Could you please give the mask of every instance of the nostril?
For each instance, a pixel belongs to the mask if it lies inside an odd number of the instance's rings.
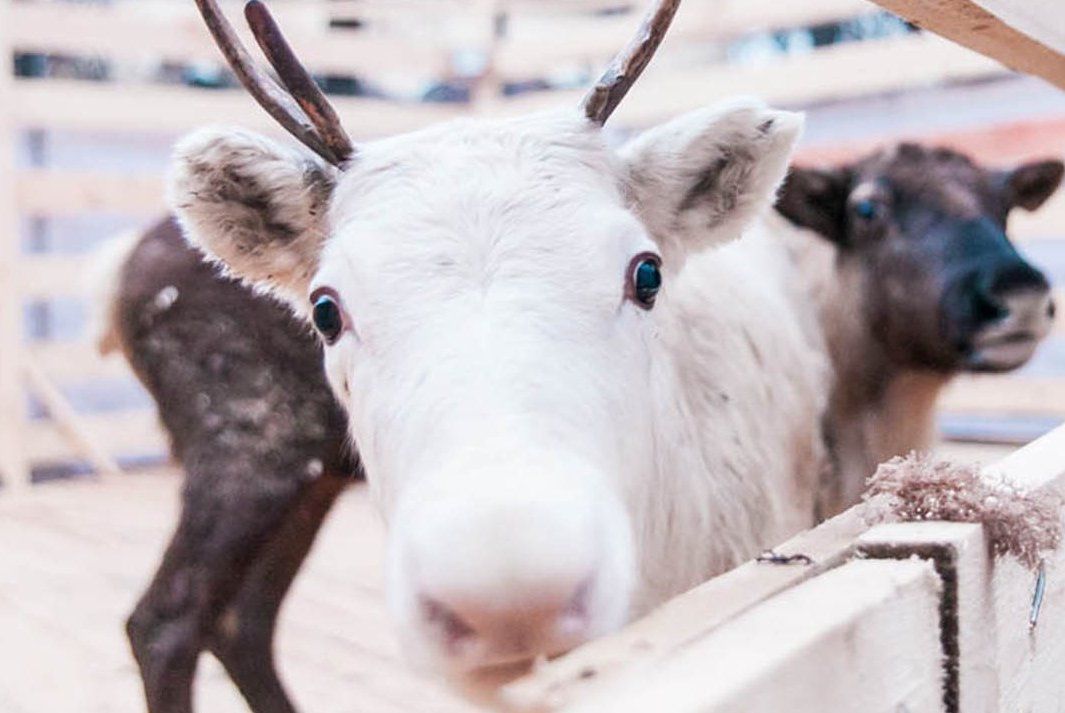
[[[1007,316],[1008,312],[1007,308],[996,299],[982,294],[978,294],[973,297],[972,304],[972,312],[974,320],[977,325],[983,325],[997,321]]]
[[[453,611],[438,601],[424,596],[421,601],[422,612],[426,621],[440,632],[448,651],[454,654],[467,642],[472,641],[476,633],[472,627]]]
[[[589,576],[576,588],[554,585],[525,587],[520,591],[496,592],[494,596],[487,596],[487,592],[465,593],[457,597],[454,592],[445,597],[420,595],[419,605],[422,622],[440,649],[452,663],[465,667],[479,667],[530,659],[540,655],[554,655],[572,648],[585,640],[591,628],[594,602],[594,577]]]
[[[593,579],[589,577],[580,585],[563,610],[559,618],[559,630],[564,636],[573,635],[583,631],[588,623],[590,599]]]

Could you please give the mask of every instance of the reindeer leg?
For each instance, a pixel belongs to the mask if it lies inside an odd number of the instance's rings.
[[[277,673],[273,651],[273,643],[279,609],[325,518],[342,489],[350,482],[350,478],[325,475],[308,488],[279,531],[265,548],[247,575],[239,592],[218,617],[208,647],[223,665],[254,713],[297,713]]]
[[[127,633],[143,679],[149,713],[191,713],[192,685],[199,654],[210,645],[210,637],[220,613],[239,592],[240,586],[266,544],[281,527],[309,484],[288,467],[282,477],[231,459],[217,464],[209,459],[189,466],[180,521],[158,571],[127,622]]]

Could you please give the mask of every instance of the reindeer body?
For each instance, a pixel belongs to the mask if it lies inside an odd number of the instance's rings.
[[[321,349],[315,337],[282,306],[225,277],[185,242],[175,221],[167,218],[127,247],[127,252],[111,256],[112,282],[101,343],[119,346],[155,402],[185,476],[180,519],[159,568],[126,625],[134,655],[141,669],[150,711],[191,711],[191,684],[200,652],[208,649],[222,662],[255,711],[294,711],[275,671],[271,647],[278,608],[336,495],[361,472],[345,435],[345,417],[331,394],[320,367]]]

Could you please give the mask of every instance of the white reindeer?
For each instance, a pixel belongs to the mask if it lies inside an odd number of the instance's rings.
[[[225,53],[256,98],[318,157],[239,130],[205,129],[182,141],[176,152],[168,196],[190,240],[240,278],[289,300],[322,334],[328,380],[350,416],[350,429],[389,530],[387,594],[409,650],[422,662],[453,674],[560,652],[598,635],[811,523],[814,483],[823,461],[820,421],[826,392],[823,347],[808,337],[811,316],[788,290],[790,263],[774,241],[740,238],[745,226],[770,205],[801,126],[801,117],[747,100],[693,112],[649,131],[615,153],[605,144],[600,128],[650,58],[679,2],[658,2],[641,33],[585,101],[583,112],[560,111],[498,121],[462,120],[352,148],[328,105],[292,55],[260,3],[249,3],[247,17],[291,97],[255,68],[212,0],[197,0]]]

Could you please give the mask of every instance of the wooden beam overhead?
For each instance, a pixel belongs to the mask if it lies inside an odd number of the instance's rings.
[[[872,0],[877,4],[917,25],[994,59],[1015,70],[1038,76],[1065,90],[1065,28],[1065,4],[1055,0]]]

